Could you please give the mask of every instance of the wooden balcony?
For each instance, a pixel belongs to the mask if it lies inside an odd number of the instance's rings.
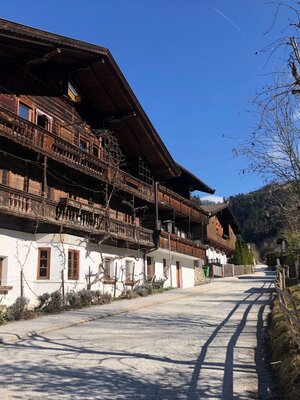
[[[38,224],[50,224],[58,227],[65,228],[70,231],[79,232],[87,232],[100,238],[104,236],[108,239],[115,239],[134,244],[135,246],[154,247],[153,236],[153,231],[145,228],[133,225],[114,219],[107,217],[107,213],[102,209],[98,207],[89,206],[76,201],[63,199],[59,202],[55,202],[50,200],[2,185],[0,185],[0,212],[11,216],[23,218],[34,221]]]
[[[208,218],[201,208],[191,201],[183,197],[169,189],[163,186],[159,186],[158,195],[159,207],[161,208],[172,209],[176,211],[180,215],[185,217],[189,217],[193,220],[207,224],[208,222]]]
[[[0,107],[0,135],[8,138],[21,145],[34,150],[68,166],[70,166],[86,174],[99,179],[103,181],[107,181],[128,192],[150,202],[154,203],[154,190],[153,185],[149,185],[132,176],[121,170],[117,170],[106,162],[102,151],[100,154],[101,159],[85,151],[80,150],[79,148],[54,134],[28,121],[21,118],[17,115]]]
[[[191,256],[204,259],[205,257],[205,246],[201,244],[198,244],[190,240],[184,239],[173,234],[170,234],[170,243],[171,251]],[[160,248],[169,249],[169,240],[167,232],[161,231],[159,243]]]
[[[223,251],[226,253],[230,254],[235,251],[235,240],[228,238],[224,238],[220,235],[217,234],[213,235],[209,235],[205,237],[205,243]]]

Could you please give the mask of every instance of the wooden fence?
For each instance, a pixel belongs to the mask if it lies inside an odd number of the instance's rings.
[[[278,296],[280,308],[282,312],[290,331],[293,335],[300,346],[300,298],[295,297],[291,292],[290,288],[286,288],[286,267],[277,267],[277,274],[275,282],[275,286]]]
[[[212,264],[211,269],[211,275],[213,278],[218,277],[226,277],[235,276],[254,273],[254,269],[253,265],[240,265],[228,264],[218,265]]]

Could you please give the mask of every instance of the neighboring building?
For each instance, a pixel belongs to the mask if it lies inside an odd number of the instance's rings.
[[[66,292],[88,287],[116,294],[146,279],[165,279],[165,286],[188,287],[194,285],[194,267],[205,259],[203,233],[208,222],[207,213],[190,201],[190,191],[198,190],[208,193],[215,192],[184,168],[175,163],[135,96],[111,55],[107,49],[0,19],[0,289],[6,304],[13,302],[21,293],[33,301],[42,293],[58,290],[63,285]]]
[[[230,258],[234,255],[237,238],[235,237],[239,232],[239,230],[236,222],[228,204],[224,203],[215,204],[206,205],[200,206],[208,213],[209,219],[209,223],[206,227],[205,225],[204,240],[207,246],[206,255],[206,263],[211,264],[218,264],[223,265],[227,263],[228,258]]]

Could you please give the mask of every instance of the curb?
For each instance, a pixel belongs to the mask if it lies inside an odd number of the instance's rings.
[[[86,318],[76,320],[68,323],[60,324],[54,326],[50,326],[40,330],[28,331],[22,334],[9,334],[7,338],[0,338],[0,344],[12,344],[17,342],[22,341],[34,336],[38,336],[47,333],[52,332],[74,326],[80,325],[85,323],[94,321],[123,314],[152,306],[166,303],[193,296],[199,293],[193,293],[180,296],[181,295],[165,300],[161,300],[153,301],[147,304],[134,307],[129,307],[122,310],[118,310],[110,312],[106,312],[102,314],[98,315],[91,316]],[[200,293],[204,293],[216,290],[222,287],[229,286],[230,284],[229,282],[228,284],[220,285],[216,288],[213,288],[201,291]]]

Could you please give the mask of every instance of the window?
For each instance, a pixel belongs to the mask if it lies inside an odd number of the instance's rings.
[[[20,117],[29,121],[31,121],[32,109],[26,105],[25,104],[19,103],[19,114],[18,114]]]
[[[167,261],[164,257],[163,260],[163,274],[165,278],[168,278],[169,276],[169,269],[167,263]]]
[[[93,147],[93,155],[98,158],[99,156],[99,147],[95,145]]]
[[[78,280],[79,278],[79,251],[75,250],[69,250],[68,253],[68,279],[71,280]]]
[[[38,251],[39,251],[38,256],[38,264],[37,279],[49,279],[50,275],[50,253],[51,249],[49,248],[39,248]]]
[[[46,116],[42,115],[38,115],[37,118],[37,125],[47,130],[49,129],[49,122]]]
[[[126,261],[125,265],[126,269],[126,281],[133,281],[134,279],[134,268],[133,261],[127,260]]]
[[[151,184],[153,183],[153,179],[151,171],[145,162],[140,156],[139,159],[139,179],[149,184]]]
[[[104,279],[107,280],[113,280],[114,278],[114,265],[113,260],[109,259],[105,259],[104,264]]]
[[[36,124],[42,128],[46,130],[51,131],[52,128],[53,118],[45,113],[45,112],[38,109],[36,109]]]
[[[81,139],[80,142],[80,150],[86,152],[88,151],[88,145],[87,141]]]
[[[147,257],[147,279],[152,279],[154,275],[154,265],[153,258],[151,257]]]
[[[0,183],[4,185],[8,185],[9,183],[9,173],[7,169],[0,169]]]
[[[81,100],[80,95],[79,97],[78,93],[73,85],[69,82],[68,83],[68,95],[71,100],[76,103],[80,102]]]

